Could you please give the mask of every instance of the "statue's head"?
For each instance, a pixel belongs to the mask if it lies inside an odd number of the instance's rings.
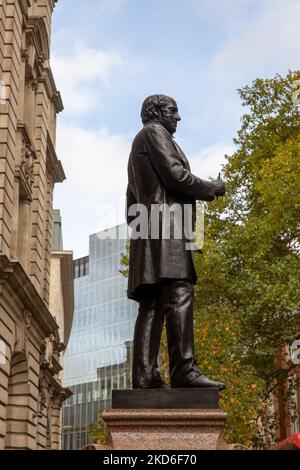
[[[175,100],[170,97],[165,95],[158,94],[156,95],[152,95],[146,98],[143,104],[141,114],[142,120],[144,124],[151,121],[158,122],[164,126],[172,135],[176,132],[177,124],[181,119],[178,113],[178,108]]]

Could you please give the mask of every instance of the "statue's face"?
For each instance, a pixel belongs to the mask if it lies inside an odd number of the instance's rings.
[[[160,120],[162,124],[171,134],[172,135],[176,132],[177,128],[177,124],[181,119],[178,112],[178,108],[176,102],[172,99],[170,99],[161,111],[161,118]]]

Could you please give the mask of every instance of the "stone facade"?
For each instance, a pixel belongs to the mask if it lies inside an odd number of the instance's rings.
[[[296,365],[292,358],[293,346],[283,346],[278,351],[277,359],[278,369],[286,372],[284,373],[277,383],[273,382],[274,390],[272,400],[270,400],[270,404],[266,421],[266,428],[271,427],[275,419],[276,424],[276,428],[273,432],[273,435],[267,432],[265,441],[266,447],[271,447],[276,442],[280,442],[293,435],[300,432],[300,365]],[[296,358],[300,358],[299,352]]]
[[[71,330],[73,306],[72,254],[57,250],[52,254],[53,211],[52,206],[53,189],[55,184],[65,179],[63,168],[55,153],[55,138],[56,116],[63,108],[60,95],[56,88],[49,62],[51,19],[56,0],[0,0],[0,78],[1,82],[0,109],[0,449],[56,449],[60,447],[60,419],[62,403],[70,392],[61,386],[62,356]]]

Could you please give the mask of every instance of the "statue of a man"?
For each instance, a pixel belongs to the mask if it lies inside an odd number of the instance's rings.
[[[225,384],[213,381],[204,376],[197,366],[194,349],[193,312],[193,285],[197,280],[192,251],[188,248],[191,240],[185,229],[187,222],[183,216],[186,208],[191,208],[192,222],[194,227],[196,208],[196,200],[209,201],[225,194],[225,188],[222,180],[205,181],[192,174],[187,158],[173,138],[180,118],[176,102],[170,97],[163,95],[154,95],[148,97],[143,103],[141,115],[144,126],[134,139],[128,165],[127,214],[127,223],[133,227],[139,213],[148,214],[148,218],[141,221],[143,236],[131,236],[129,264],[128,297],[139,302],[139,311],[135,327],[133,353],[133,363],[132,382],[133,388],[169,388],[160,375],[158,368],[158,358],[163,324],[166,319],[170,380],[172,388],[203,387],[225,388]],[[173,219],[165,208],[174,206],[180,209]],[[163,226],[170,224],[170,236],[164,236]],[[154,224],[153,213],[160,215]],[[183,229],[178,237],[178,228]],[[177,230],[177,237],[173,234]]]

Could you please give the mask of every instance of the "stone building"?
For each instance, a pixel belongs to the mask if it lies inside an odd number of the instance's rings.
[[[60,447],[60,419],[62,403],[71,392],[61,386],[62,355],[67,343],[72,323],[73,303],[72,253],[62,251],[61,246],[52,246],[53,220],[52,200],[54,184],[65,180],[63,168],[55,153],[55,138],[56,116],[63,108],[61,97],[56,88],[49,62],[49,48],[52,13],[56,0],[0,0],[0,243],[0,449],[55,449]]]

